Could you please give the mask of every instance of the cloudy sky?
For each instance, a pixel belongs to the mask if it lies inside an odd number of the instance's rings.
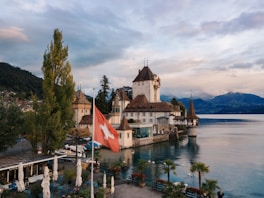
[[[159,75],[161,79],[161,94],[171,94],[177,97],[183,97],[207,95],[217,95],[234,92],[252,93],[264,97],[264,0],[223,0],[219,1],[205,0],[104,0],[97,1],[83,0],[0,0],[1,9],[0,18],[0,60],[29,71],[37,76],[42,77],[41,67],[43,59],[43,55],[52,39],[54,29],[58,28],[63,34],[64,44],[69,47],[69,61],[72,66],[72,71],[76,85],[81,85],[82,90],[87,94],[92,94],[92,88],[100,89],[100,81],[105,74],[109,79],[111,88],[115,89],[124,86],[132,86],[132,82],[138,73],[138,70],[143,68],[145,62],[155,74]]]

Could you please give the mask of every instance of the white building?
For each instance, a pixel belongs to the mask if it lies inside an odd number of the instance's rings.
[[[142,70],[139,70],[139,72],[137,76],[134,80],[132,85],[133,91],[133,99],[134,99],[139,95],[145,95],[145,96],[150,103],[155,102],[160,102],[160,79],[157,75],[152,73],[148,66],[144,66]]]
[[[169,130],[170,127],[173,126],[175,121],[178,122],[180,118],[182,123],[182,112],[179,105],[172,105],[171,103],[165,102],[160,102],[160,79],[157,75],[152,73],[148,66],[144,66],[142,70],[140,70],[137,76],[133,82],[133,99],[126,107],[123,112],[129,122],[135,122],[145,124],[152,124],[154,133],[162,133],[166,130]]]
[[[112,103],[112,112],[104,117],[116,128],[120,128],[120,124],[122,125],[124,116],[127,123],[128,122],[133,131],[132,135],[125,130],[125,132],[119,132],[119,139],[121,147],[129,147],[132,136],[141,138],[151,137],[155,134],[162,134],[168,131],[173,131],[176,125],[194,126],[198,125],[198,117],[195,115],[193,103],[190,106],[187,116],[183,115],[179,105],[174,105],[169,102],[160,102],[160,78],[150,70],[148,66],[144,66],[142,70],[140,70],[133,82],[132,97],[132,101],[130,101],[124,90],[120,89],[117,90],[114,100]],[[92,125],[92,115],[90,115],[91,105],[87,99],[82,96],[85,94],[78,93],[74,103],[75,115],[75,119],[81,128],[86,128],[91,129]]]

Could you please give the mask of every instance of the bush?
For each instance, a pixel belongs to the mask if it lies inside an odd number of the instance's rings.
[[[99,198],[104,198],[105,196],[106,190],[105,189],[101,187],[101,188],[98,189],[98,192],[96,192],[96,196],[94,197]]]
[[[84,170],[83,172],[82,170],[82,177],[84,181],[89,180],[90,176],[90,172],[88,170]]]
[[[66,169],[68,170],[64,170],[64,181],[68,183],[69,184],[71,184],[73,180],[76,176],[76,171],[73,169]]]
[[[1,196],[3,198],[7,198],[11,197],[11,191],[9,190],[4,190]]]
[[[26,198],[26,194],[22,193],[17,193],[12,197],[15,198]]]
[[[90,197],[90,188],[84,188],[86,189],[82,189],[79,191],[79,195],[83,197]]]
[[[31,194],[33,198],[37,198],[40,196],[38,195],[42,193],[42,189],[41,185],[37,184],[34,184],[31,188]]]

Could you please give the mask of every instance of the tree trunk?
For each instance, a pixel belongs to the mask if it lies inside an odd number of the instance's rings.
[[[201,172],[198,172],[199,176],[199,189],[201,189]]]

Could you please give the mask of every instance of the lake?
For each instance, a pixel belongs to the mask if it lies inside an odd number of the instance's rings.
[[[264,115],[220,115],[198,115],[200,118],[200,124],[197,128],[197,138],[190,138],[186,137],[179,142],[164,142],[140,147],[133,149],[126,149],[117,154],[104,149],[101,150],[102,158],[102,162],[110,164],[116,161],[124,161],[129,165],[129,169],[121,173],[123,178],[128,177],[134,171],[136,171],[136,163],[139,158],[149,160],[150,165],[145,172],[148,184],[157,178],[161,178],[167,180],[167,175],[163,173],[162,164],[165,159],[172,159],[176,165],[176,175],[171,171],[170,180],[174,182],[179,181],[183,181],[190,186],[198,187],[198,177],[197,173],[191,174],[189,170],[192,162],[202,162],[209,166],[210,172],[205,174],[201,179],[213,179],[217,180],[219,185],[225,193],[225,197],[264,197],[264,157],[263,153],[264,149]]]

